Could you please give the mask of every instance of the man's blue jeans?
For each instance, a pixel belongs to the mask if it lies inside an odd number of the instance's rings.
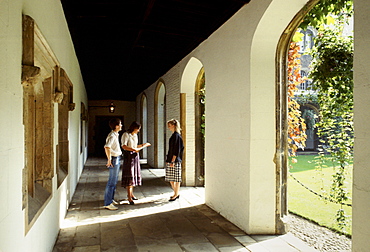
[[[118,177],[120,169],[120,164],[121,156],[117,156],[119,157],[112,157],[111,164],[112,162],[113,167],[109,167],[109,176],[107,184],[105,189],[104,202],[104,206],[106,206],[110,205],[113,201],[117,183],[118,181]]]

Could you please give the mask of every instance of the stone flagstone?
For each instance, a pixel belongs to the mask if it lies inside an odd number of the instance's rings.
[[[103,208],[103,196],[108,174],[105,164],[105,159],[89,158],[82,174],[53,250],[53,252],[82,252],[119,251],[138,252],[142,251],[163,252],[187,251],[192,252],[205,251],[210,252],[215,251],[226,252],[230,251],[277,252],[316,251],[291,234],[281,236],[271,235],[254,235],[250,236],[204,204],[204,188],[182,187],[180,192],[181,196],[178,200],[169,203],[168,199],[173,194],[168,182],[164,182],[164,170],[142,166],[143,186],[134,189],[134,193],[138,199],[134,205],[129,205],[126,196],[125,188],[117,185],[116,201],[120,203],[118,211],[111,211]]]

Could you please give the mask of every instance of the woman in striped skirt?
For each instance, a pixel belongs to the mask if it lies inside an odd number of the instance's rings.
[[[173,196],[171,196],[169,201],[174,201],[180,197],[179,192],[181,180],[181,166],[183,151],[184,147],[183,142],[181,135],[181,130],[179,121],[175,119],[172,119],[167,122],[168,129],[173,132],[173,133],[169,140],[169,148],[166,160],[166,173],[165,180],[170,182],[172,188],[174,192]]]

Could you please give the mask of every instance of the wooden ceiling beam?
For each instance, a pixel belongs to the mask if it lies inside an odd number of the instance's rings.
[[[141,26],[146,22],[150,15],[154,5],[156,1],[157,0],[149,0],[148,4],[145,10],[144,16],[143,17]],[[132,47],[134,47],[139,40],[141,36],[142,32],[142,29],[140,28],[138,32],[138,34],[134,42]]]

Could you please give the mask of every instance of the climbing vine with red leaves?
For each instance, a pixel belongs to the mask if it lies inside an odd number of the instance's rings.
[[[300,106],[297,101],[294,97],[299,85],[305,81],[301,76],[301,68],[300,59],[301,55],[299,52],[300,46],[295,42],[291,42],[288,54],[288,85],[287,89],[288,93],[288,145],[290,152],[290,156],[295,156],[297,149],[305,147],[305,143],[307,138],[306,132],[306,125],[304,120],[301,115]],[[292,162],[296,162],[296,160],[292,158]]]

